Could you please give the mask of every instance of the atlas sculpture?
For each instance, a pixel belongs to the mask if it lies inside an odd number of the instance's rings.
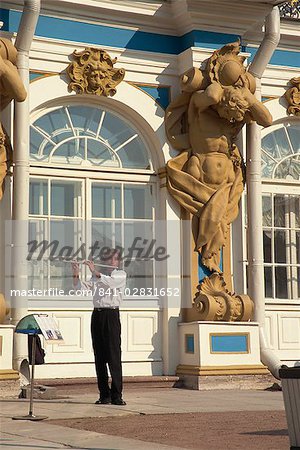
[[[195,243],[195,250],[200,253],[202,264],[211,271],[212,275],[203,282],[195,303],[200,312],[204,312],[205,306],[202,296],[212,295],[218,298],[213,315],[205,311],[205,318],[217,320],[246,320],[252,309],[250,297],[244,296],[237,296],[227,291],[220,267],[220,253],[226,242],[230,225],[238,217],[240,199],[243,192],[245,173],[243,160],[236,143],[237,137],[244,124],[256,121],[259,125],[266,127],[272,124],[272,117],[268,110],[255,96],[256,85],[254,77],[247,71],[244,65],[245,58],[239,54],[240,50],[239,41],[226,45],[212,54],[203,70],[194,68],[184,74],[181,81],[182,92],[167,108],[165,121],[167,137],[173,148],[179,150],[180,154],[167,162],[167,185],[170,193],[180,205],[192,215],[192,230]]]

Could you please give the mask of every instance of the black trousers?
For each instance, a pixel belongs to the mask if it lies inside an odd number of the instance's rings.
[[[101,399],[111,397],[113,400],[122,398],[122,376],[121,353],[121,327],[119,309],[114,309],[104,308],[100,310],[94,309],[91,320],[91,331],[92,341],[95,358],[95,364],[99,390]],[[108,379],[108,374],[107,365],[108,365],[112,379],[111,388],[109,388]]]

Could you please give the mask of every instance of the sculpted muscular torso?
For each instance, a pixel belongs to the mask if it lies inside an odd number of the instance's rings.
[[[234,142],[237,135],[245,123],[253,120],[257,121],[260,125],[267,126],[272,122],[272,118],[268,110],[259,102],[246,86],[242,88],[223,87],[215,81],[204,91],[198,91],[193,94],[190,101],[188,112],[189,137],[192,150],[192,155],[189,159],[187,166],[187,172],[200,181],[216,188],[225,183],[233,182],[235,177],[232,161],[237,155],[237,150]]]

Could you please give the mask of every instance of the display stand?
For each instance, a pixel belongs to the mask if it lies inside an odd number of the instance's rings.
[[[30,395],[29,410],[28,415],[22,416],[15,416],[11,418],[14,420],[23,420],[40,421],[49,417],[40,415],[38,416],[34,415],[33,410],[34,379],[35,363],[36,345],[37,335],[42,334],[46,340],[50,341],[54,341],[57,343],[62,343],[63,339],[53,318],[48,316],[47,314],[33,314],[24,317],[17,325],[15,331],[17,333],[32,335],[32,358],[31,360],[32,364],[30,388]]]

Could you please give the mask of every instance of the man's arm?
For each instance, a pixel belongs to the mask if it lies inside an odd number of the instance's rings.
[[[111,289],[117,289],[117,288],[121,289],[125,288],[126,284],[126,272],[122,270],[115,270],[111,275],[107,275],[101,274],[100,281],[103,285]]]
[[[93,286],[93,283],[91,282],[81,282],[80,278],[79,277],[79,267],[78,263],[74,262],[72,262],[73,282],[73,287],[77,289],[78,290],[91,290]]]
[[[94,261],[88,261],[88,259],[85,263],[89,268],[92,274],[93,278],[99,279],[98,283],[100,283],[106,287],[111,289],[124,288],[125,288],[126,284],[126,272],[122,270],[115,270],[110,274],[112,275],[105,275],[95,270],[95,266],[93,262]]]
[[[73,282],[73,286],[76,287],[77,287],[80,282],[79,275],[79,267],[78,263],[74,262],[72,262],[72,266]]]

